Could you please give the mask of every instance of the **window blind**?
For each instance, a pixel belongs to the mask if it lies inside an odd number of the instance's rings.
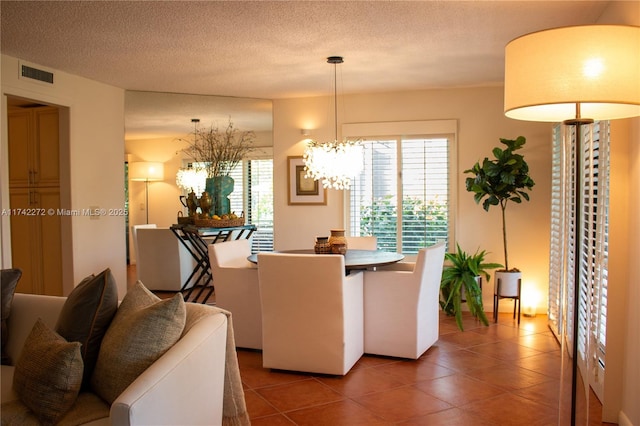
[[[605,371],[608,262],[609,172],[609,122],[597,122],[590,126],[582,126],[582,146],[579,152],[576,148],[576,138],[575,127],[568,125],[562,138],[559,124],[554,130],[552,169],[552,185],[549,294],[549,320],[552,331],[560,338],[563,328],[568,349],[573,347],[573,330],[577,326],[578,354],[569,354],[578,357],[578,364],[584,375],[589,377],[589,384],[597,396],[601,398]],[[580,251],[579,268],[580,290],[579,299],[574,301],[574,267],[576,260],[576,248],[574,244],[577,220],[580,221]],[[582,194],[575,194],[575,182],[577,178],[581,179]],[[575,155],[581,156],[581,169],[575,170]],[[575,217],[575,205],[580,202],[580,217]],[[574,309],[577,305],[578,323],[574,324]]]
[[[441,137],[398,137],[391,138],[363,140],[364,160],[363,170],[353,183],[350,193],[350,204],[349,219],[351,235],[373,235],[377,237],[379,249],[401,252],[407,254],[416,254],[420,248],[434,244],[439,241],[449,241],[452,230],[450,195],[450,166],[451,138]]]

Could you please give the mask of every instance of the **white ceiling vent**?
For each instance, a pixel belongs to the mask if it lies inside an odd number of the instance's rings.
[[[53,85],[54,83],[54,75],[52,72],[40,69],[21,63],[20,66],[20,78],[26,78]]]

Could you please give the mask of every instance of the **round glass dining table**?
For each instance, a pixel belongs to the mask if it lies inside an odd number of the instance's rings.
[[[380,251],[382,250],[366,250],[348,249],[345,255],[345,269],[349,270],[360,269],[365,269],[392,264],[401,261],[405,256],[399,253]],[[278,251],[275,253],[308,254],[315,254],[314,249],[299,249],[297,250],[290,250]],[[254,253],[246,258],[251,262],[257,264],[258,262],[258,254]]]

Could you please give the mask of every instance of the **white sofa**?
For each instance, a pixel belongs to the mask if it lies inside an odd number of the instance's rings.
[[[92,425],[175,425],[179,424],[200,425],[222,425],[226,347],[227,343],[227,316],[215,308],[187,303],[187,327],[178,341],[121,393],[110,407],[104,402],[92,394],[79,397],[75,405],[91,402],[91,409],[105,411],[105,417],[86,423]],[[53,329],[66,298],[61,297],[21,294],[15,293],[8,323],[9,338],[6,348],[13,361],[17,360],[26,339],[38,317]],[[12,389],[14,367],[2,365],[1,376],[1,400],[3,404],[19,399]],[[211,314],[203,314],[203,309],[211,309]],[[198,320],[190,321],[190,315],[198,316]],[[2,412],[3,420],[6,413]]]

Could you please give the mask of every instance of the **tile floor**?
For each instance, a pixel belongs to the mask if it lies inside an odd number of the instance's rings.
[[[262,369],[261,351],[238,350],[238,356],[248,409],[253,425],[507,425],[557,425],[560,364],[560,352],[556,341],[546,325],[546,316],[523,318],[519,328],[508,314],[501,314],[498,323],[485,328],[471,318],[465,318],[465,332],[459,332],[453,319],[442,314],[440,318],[440,340],[419,359],[414,361],[365,355],[345,377],[302,374]]]
[[[522,317],[519,327],[509,314],[500,314],[498,322],[485,327],[469,316],[465,317],[463,333],[457,329],[454,319],[440,313],[440,338],[421,358],[415,361],[368,355],[363,356],[345,377],[337,377],[262,369],[262,355],[260,351],[238,349],[238,357],[248,411],[253,425],[332,425],[458,425],[462,426],[507,425],[545,426],[558,424],[558,408],[560,365],[560,350],[556,340],[548,328],[546,315],[539,315],[534,318]],[[597,403],[590,412],[590,425],[600,425],[601,406]],[[129,281],[136,276],[130,270]]]

